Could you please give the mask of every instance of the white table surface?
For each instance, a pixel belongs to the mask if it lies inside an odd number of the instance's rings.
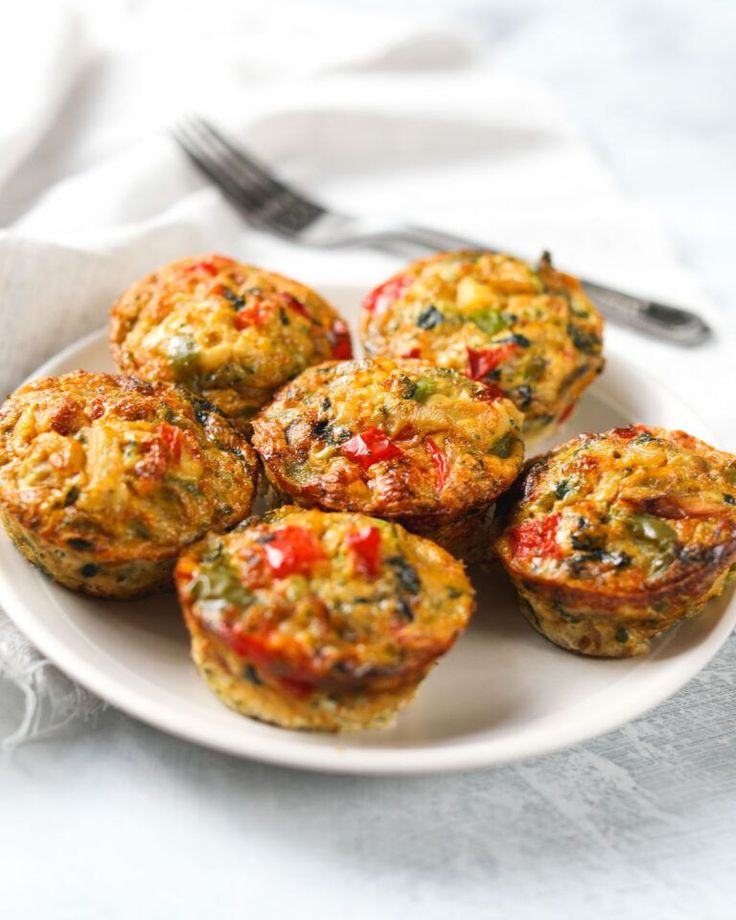
[[[735,639],[731,640],[710,666],[685,689],[643,719],[609,735],[559,754],[504,768],[451,776],[373,779],[306,774],[237,760],[167,737],[110,709],[100,715],[95,731],[83,725],[60,738],[27,746],[0,761],[0,915],[7,920],[202,917],[214,914],[266,918],[514,918],[640,918],[670,920],[734,917],[736,824]],[[716,0],[641,0],[547,3],[542,0],[491,0],[452,7],[499,51],[503,63],[556,89],[621,186],[656,210],[680,254],[733,319],[736,314],[732,283],[734,172],[734,7]],[[13,690],[4,685],[0,694],[0,737],[11,731],[19,711]],[[420,7],[440,14],[452,4],[427,0]],[[733,387],[715,396],[721,405],[733,399]]]

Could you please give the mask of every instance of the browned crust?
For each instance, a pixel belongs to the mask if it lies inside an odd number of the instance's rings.
[[[379,482],[370,480],[370,496],[351,494],[351,487],[362,475],[355,465],[345,460],[338,474],[311,482],[301,482],[287,471],[291,463],[300,460],[307,461],[308,449],[291,445],[276,413],[280,407],[300,406],[307,392],[322,392],[318,375],[331,368],[341,375],[349,375],[351,365],[359,371],[375,363],[371,361],[355,361],[338,365],[329,362],[307,370],[277,392],[272,403],[261,411],[253,420],[253,444],[263,461],[267,477],[276,490],[306,508],[317,507],[328,510],[362,512],[397,521],[417,533],[428,533],[439,527],[459,527],[463,520],[476,518],[486,513],[497,497],[507,489],[521,458],[515,453],[504,469],[494,476],[486,470],[466,470],[464,480],[448,495],[445,490],[440,498],[434,494],[429,498],[416,488],[417,478],[422,473],[411,456],[414,440],[402,441],[403,455],[392,459]],[[305,405],[299,417],[305,431],[304,442],[309,446],[314,444],[308,430],[316,420]],[[488,395],[479,387],[478,404],[489,404]],[[419,433],[415,439],[418,445],[422,443],[423,437]],[[358,414],[360,397],[358,392],[356,410]]]
[[[242,715],[287,729],[343,733],[388,728],[394,723],[397,713],[412,701],[421,683],[421,679],[394,689],[378,692],[342,691],[316,691],[304,699],[264,683],[256,683],[243,676],[254,663],[234,655],[225,644],[203,631],[196,621],[192,621],[185,609],[185,615],[192,639],[191,647],[192,657],[201,676],[221,702]]]
[[[555,269],[548,253],[544,253],[536,267],[508,255],[471,250],[443,252],[409,264],[371,292],[366,300],[383,287],[407,278],[412,280],[396,300],[417,295],[411,286],[421,282],[426,269],[448,260],[475,262],[478,256],[497,259],[504,268],[512,267],[516,270],[523,266],[530,274],[524,283],[518,277],[508,278],[503,270],[498,277],[484,280],[493,287],[498,286],[500,296],[546,296],[555,302],[548,305],[550,312],[546,325],[531,322],[537,333],[559,324],[551,321],[561,312],[567,317],[567,334],[562,342],[548,343],[539,354],[554,362],[564,361],[567,372],[559,377],[559,389],[556,395],[544,394],[538,384],[531,381],[532,399],[520,395],[519,385],[531,383],[523,377],[506,378],[503,374],[496,382],[525,414],[524,432],[528,443],[549,434],[564,422],[582,394],[604,368],[605,361],[600,352],[603,321],[578,279]],[[423,359],[465,372],[457,348],[449,346],[441,332],[434,328],[408,336],[408,328],[388,309],[383,316],[365,308],[361,314],[360,333],[366,352],[373,356],[401,354],[412,349],[418,349]],[[470,335],[465,328],[461,337],[469,347],[480,348],[492,346],[495,339],[501,340],[508,331],[533,334],[526,327],[527,320],[516,318],[509,329],[485,335],[474,329]],[[441,295],[425,292],[421,305],[430,305]],[[540,289],[534,290],[531,278],[536,278]],[[591,336],[598,339],[598,347],[593,347]]]
[[[313,289],[283,275],[217,255],[184,258],[163,266],[135,283],[115,301],[110,312],[109,341],[113,359],[120,370],[150,380],[178,380],[214,404],[244,432],[248,435],[250,416],[267,401],[278,386],[304,366],[332,357],[332,336],[337,324],[348,330],[338,311]],[[259,375],[233,383],[218,380],[209,383],[193,379],[183,379],[176,375],[167,364],[130,339],[144,318],[155,326],[162,322],[175,306],[179,298],[187,299],[193,304],[211,299],[213,289],[223,285],[235,293],[240,290],[255,290],[264,277],[275,289],[264,296],[288,296],[309,306],[313,322],[310,336],[304,340],[308,353],[292,373],[282,373],[276,383],[262,379]],[[192,269],[204,261],[214,265],[212,272],[201,277]],[[273,368],[277,368],[286,362],[287,355],[282,351],[274,354]]]
[[[357,514],[308,511],[292,506],[249,521],[227,535],[207,538],[182,553],[174,575],[185,620],[192,638],[195,661],[213,690],[230,706],[246,714],[289,727],[347,730],[386,722],[410,698],[433,665],[453,645],[473,612],[473,592],[462,565],[429,540],[411,535],[398,526]],[[284,527],[310,533],[321,549],[304,570],[275,573],[266,562],[267,550]],[[356,564],[347,536],[369,528],[379,531],[378,568],[369,573]]]
[[[584,434],[548,454],[529,461],[511,492],[500,504],[494,548],[522,598],[522,611],[539,631],[561,646],[587,654],[616,657],[648,653],[651,640],[682,619],[698,614],[709,600],[722,592],[736,574],[736,526],[729,504],[715,507],[699,498],[659,497],[660,487],[654,487],[654,498],[638,493],[633,509],[674,521],[695,517],[715,521],[714,541],[685,547],[686,552],[676,555],[665,570],[654,577],[631,577],[619,585],[611,578],[567,579],[556,569],[534,571],[523,556],[514,557],[512,531],[522,507],[542,503],[552,487],[548,474],[552,469],[555,481],[578,468],[599,475],[585,449],[589,440],[598,447],[610,439],[612,452],[638,436],[652,436],[667,448],[668,443],[695,453],[698,464],[709,462],[716,472],[729,463],[729,456],[682,432],[672,432],[641,425],[597,435]],[[559,454],[571,458],[569,466],[554,467]],[[683,500],[693,505],[694,513],[684,510]]]
[[[208,530],[228,528],[249,514],[256,486],[258,460],[252,448],[218,412],[180,387],[113,375],[78,371],[66,375],[36,380],[16,391],[0,409],[0,502],[4,525],[24,555],[68,588],[102,596],[128,597],[168,587],[173,563],[181,547]],[[183,449],[198,465],[196,487],[184,492],[183,480],[167,480],[168,472],[179,476],[178,460]],[[134,437],[137,452],[143,444],[150,452],[137,453],[135,475],[123,464],[123,442]],[[172,454],[161,439],[162,429],[176,441]],[[94,484],[97,476],[102,475],[106,485]]]

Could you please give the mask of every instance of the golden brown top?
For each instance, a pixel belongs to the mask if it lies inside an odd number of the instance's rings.
[[[452,514],[489,504],[514,481],[523,461],[523,445],[520,434],[521,414],[504,396],[453,371],[411,361],[380,359],[327,364],[308,369],[279,392],[276,397],[253,421],[253,442],[277,485],[304,504],[390,516],[413,514]]]
[[[520,480],[521,497],[511,508],[506,527],[496,544],[497,551],[512,574],[549,585],[559,585],[623,597],[685,585],[687,579],[722,570],[736,562],[736,458],[682,432],[638,425],[597,434],[584,434],[531,463]]]
[[[163,559],[208,530],[232,526],[249,513],[253,497],[256,460],[251,448],[213,406],[170,384],[151,384],[130,378],[79,371],[61,376],[36,380],[12,393],[0,410],[0,503],[27,528],[62,548],[94,551],[102,560]]]
[[[546,256],[536,268],[511,256],[479,251],[442,253],[412,264],[374,290],[364,301],[362,332],[368,354],[416,358],[463,372],[474,379],[496,384],[525,414],[525,435],[538,436],[566,418],[578,397],[602,368],[602,319],[576,279],[555,270]]]
[[[308,366],[332,358],[351,358],[350,341],[346,326],[336,311],[322,298],[306,286],[278,274],[237,262],[224,256],[213,255],[176,261],[135,283],[112,307],[110,332],[113,355],[120,369],[147,379],[181,382],[217,405],[229,416],[246,418],[268,400],[272,391]]]
[[[176,580],[183,607],[206,630],[221,638],[238,654],[291,689],[383,687],[395,686],[420,676],[433,660],[446,651],[466,626],[474,607],[473,591],[461,564],[429,540],[409,534],[399,525],[356,514],[334,513],[285,507],[223,536],[210,535],[184,552],[177,565]]]

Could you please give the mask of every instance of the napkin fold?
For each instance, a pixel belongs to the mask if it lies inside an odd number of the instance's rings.
[[[387,212],[477,238],[532,258],[550,248],[560,265],[598,279],[698,308],[718,325],[720,320],[692,277],[678,265],[653,216],[625,201],[549,91],[497,70],[474,38],[454,29],[379,16],[275,2],[254,7],[217,0],[195,6],[154,2],[119,10],[111,28],[65,4],[44,5],[45,29],[36,29],[40,5],[25,0],[22,16],[3,35],[0,80],[15,91],[0,128],[0,287],[4,328],[0,343],[0,390],[6,393],[61,347],[105,323],[110,304],[126,286],[164,261],[214,249],[291,274],[318,287],[323,282],[375,283],[397,267],[388,256],[369,252],[315,252],[256,233],[190,165],[165,131],[177,111],[199,111],[229,129],[288,177],[344,210]],[[0,674],[23,691],[17,731],[4,743],[12,745],[94,717],[101,704],[45,660],[0,612]],[[613,329],[609,337],[665,378],[684,360],[684,352]],[[725,334],[687,359],[693,389],[710,385],[729,346]],[[726,406],[712,405],[710,419],[733,442],[736,434]]]

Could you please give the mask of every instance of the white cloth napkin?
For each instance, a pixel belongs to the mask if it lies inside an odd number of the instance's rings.
[[[0,125],[0,253],[3,334],[0,338],[0,390],[8,392],[53,352],[106,321],[108,307],[123,287],[164,261],[202,251],[220,250],[313,283],[349,281],[372,285],[397,266],[389,257],[369,252],[322,253],[298,248],[251,231],[213,188],[195,172],[164,131],[180,110],[199,111],[224,125],[288,177],[345,210],[387,212],[480,239],[532,258],[549,248],[562,268],[699,309],[719,330],[714,343],[692,352],[657,343],[625,330],[611,328],[608,339],[699,404],[724,447],[736,448],[736,424],[729,404],[711,397],[727,370],[732,331],[702,295],[695,280],[678,266],[653,217],[621,197],[549,92],[495,69],[472,36],[399,20],[281,3],[243,5],[213,0],[195,7],[154,2],[119,17],[95,18],[91,3],[83,21],[71,7],[25,2],[2,38],[0,81],[14,93]],[[93,715],[98,703],[46,662],[0,611],[0,673],[22,689],[25,706],[11,744]],[[44,30],[36,28],[42,5],[46,17]]]

